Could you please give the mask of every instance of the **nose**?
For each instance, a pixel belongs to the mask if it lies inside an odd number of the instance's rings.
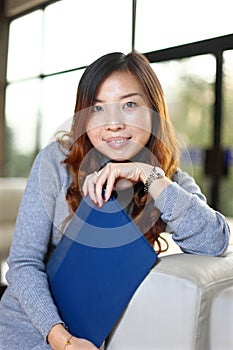
[[[108,130],[112,131],[116,131],[125,129],[125,123],[122,121],[110,121],[112,122],[108,122],[105,126],[105,129]]]
[[[120,106],[110,106],[106,112],[107,112],[107,115],[105,121],[105,126],[106,130],[117,131],[125,128],[125,125],[124,116],[119,107]]]

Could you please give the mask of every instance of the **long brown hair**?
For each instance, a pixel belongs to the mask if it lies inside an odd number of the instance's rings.
[[[101,83],[114,72],[124,71],[132,73],[136,77],[143,88],[153,111],[152,121],[152,131],[150,139],[146,147],[150,151],[146,153],[154,155],[145,161],[155,165],[159,165],[165,172],[167,177],[171,178],[177,168],[178,160],[178,143],[175,135],[173,131],[165,102],[162,88],[157,77],[145,56],[136,52],[132,52],[127,55],[116,52],[102,56],[89,66],[85,71],[78,86],[74,117],[72,127],[69,136],[71,142],[69,153],[64,161],[69,167],[73,180],[67,191],[66,198],[72,211],[76,210],[82,198],[81,191],[82,184],[87,174],[99,169],[103,165],[100,154],[94,149],[86,134],[87,112],[88,108],[93,105]],[[131,203],[131,216],[142,231],[152,246],[157,242],[157,253],[163,251],[160,239],[160,233],[165,230],[165,224],[158,216],[158,212],[154,207],[152,198],[143,192],[143,184],[140,183],[135,186],[134,193]]]

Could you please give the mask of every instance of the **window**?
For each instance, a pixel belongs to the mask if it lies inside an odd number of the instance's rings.
[[[136,49],[141,52],[148,52],[197,41],[229,34],[233,32],[232,17],[232,0],[227,0],[218,1],[206,0],[205,1],[199,0],[194,1],[178,0],[174,1],[166,0],[161,1],[147,0],[137,0],[136,38],[135,43]]]
[[[125,53],[131,51],[132,23],[132,0],[120,0],[113,2],[106,0],[101,0],[97,2],[90,0],[62,0],[49,5],[43,10],[38,10],[13,20],[10,25],[7,78],[8,86],[6,92],[6,126],[7,130],[6,169],[6,176],[27,176],[33,159],[40,148],[46,146],[58,129],[70,126],[70,122],[73,114],[77,86],[84,67],[103,54],[113,51],[121,51]]]
[[[21,82],[18,82],[8,85],[6,92],[6,117],[7,139],[7,148],[6,152],[7,160],[6,168],[8,176],[26,176],[31,165],[32,158],[35,156],[35,151],[37,148],[37,139],[39,112],[40,89],[41,81],[38,79],[33,79]]]
[[[233,102],[232,98],[233,94],[233,50],[228,50],[230,51],[225,51],[223,55],[223,63],[224,61],[223,68],[223,145],[226,147],[233,147],[232,131],[233,129],[233,120],[232,116],[233,112]]]
[[[41,116],[41,119],[40,148],[44,147],[54,138],[54,134],[59,130],[68,131],[71,125],[75,104],[76,95],[77,87],[79,80],[84,70],[80,70],[72,72],[56,75],[43,79],[42,86]]]
[[[233,107],[233,103],[232,99],[233,93],[233,50],[229,50],[224,52],[223,57],[224,62],[223,67],[223,105],[222,134],[223,146],[226,152],[226,160],[228,167],[228,174],[223,180],[221,186],[221,207],[225,214],[225,215],[232,216],[233,214],[233,203],[232,199],[233,187],[233,140],[232,136],[233,124],[233,119],[232,115]]]
[[[7,77],[8,82],[15,81],[15,80],[24,79],[36,76],[40,74],[41,66],[41,55],[42,33],[42,28],[43,12],[39,10],[27,15],[19,18],[11,22],[9,36],[9,49],[8,54]]]
[[[132,4],[131,0],[120,0],[116,1],[102,0],[95,1],[91,0],[68,0],[61,1],[49,6],[45,10],[44,19],[45,23],[44,30],[44,52],[43,73],[49,73],[88,65],[98,57],[106,53],[114,51],[121,51],[127,53],[131,48],[131,29],[132,25],[131,16]]]
[[[204,150],[211,146],[213,130],[212,129],[213,123],[212,121],[214,98],[215,64],[216,66],[215,58],[212,54],[183,59],[151,64],[160,81],[163,88],[168,105],[169,113],[175,130],[179,139],[182,152],[181,163],[181,167],[195,177],[197,181],[201,186],[206,195],[208,195],[209,189],[209,184],[207,180],[204,176],[203,168],[204,164]]]
[[[227,158],[230,165],[229,175],[218,183],[221,188],[221,207],[228,215],[232,215],[232,201],[229,194],[233,192],[232,183],[233,146],[231,133],[232,127],[232,97],[233,28],[231,14],[232,0],[224,0],[218,2],[198,0],[192,3],[182,0],[170,1],[166,0],[158,2],[153,0],[120,0],[116,1],[102,0],[62,0],[48,4],[48,0],[37,10],[12,20],[10,24],[9,50],[8,54],[5,116],[7,137],[5,175],[10,176],[27,176],[36,153],[50,142],[55,132],[61,129],[69,129],[74,107],[78,82],[85,67],[98,57],[108,52],[116,51],[129,52],[134,41],[136,50],[154,57],[152,65],[162,83],[173,124],[178,133],[182,149],[182,167],[195,176],[207,197],[212,190],[214,182],[209,186],[209,179],[204,176],[203,161],[204,150],[213,146],[214,122],[214,112],[221,103],[215,99],[215,86],[221,91],[221,78],[216,80],[216,61],[218,65],[218,72],[221,71],[221,53],[224,52],[223,76],[222,133],[219,141],[227,151]],[[136,4],[136,21],[132,20],[133,9]],[[136,22],[135,33],[131,29]],[[204,50],[207,41],[208,49]]]

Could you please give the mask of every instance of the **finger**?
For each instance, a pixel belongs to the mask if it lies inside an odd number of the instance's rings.
[[[97,178],[96,174],[94,173],[87,175],[85,180],[83,186],[82,190],[84,197],[88,195],[89,195],[92,201],[96,204],[95,186],[95,185]]]
[[[105,171],[101,171],[101,173],[98,173],[98,177],[96,181],[95,191],[96,195],[96,199],[99,206],[100,208],[103,204],[103,187],[106,181],[108,174],[108,170],[107,172],[105,168]]]
[[[100,173],[98,173],[98,178],[96,184],[96,192],[98,204],[100,206],[104,205],[103,204],[103,187],[106,182],[106,188],[104,198],[105,201],[109,200],[116,180],[119,175],[118,166],[115,165],[111,163],[108,163],[105,168],[102,169]]]
[[[82,189],[82,193],[84,197],[86,197],[88,193],[87,185],[88,183],[88,179],[87,181],[88,176],[87,176],[84,181],[83,184]]]
[[[88,193],[90,198],[95,205],[97,204],[97,201],[95,187],[95,180],[93,181],[89,181],[87,186],[88,188]]]
[[[113,172],[110,172],[109,177],[108,175],[107,181],[105,193],[104,201],[108,201],[112,193],[116,179],[118,176],[116,172],[115,171],[111,171]]]

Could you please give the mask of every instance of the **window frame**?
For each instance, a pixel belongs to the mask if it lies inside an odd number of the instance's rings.
[[[148,60],[152,63],[192,57],[207,54],[213,54],[216,60],[215,100],[213,111],[213,123],[212,148],[216,150],[221,150],[222,144],[221,140],[222,126],[222,100],[223,78],[223,53],[224,51],[233,49],[233,34],[229,34],[223,36],[199,41],[159,50],[147,52],[144,53]],[[8,83],[6,79],[6,73],[7,57],[9,34],[9,28],[11,21],[16,19],[38,9],[45,10],[46,7],[60,0],[48,0],[44,4],[31,7],[31,8],[21,12],[16,15],[7,17],[4,14],[3,3],[0,8],[0,28],[2,35],[2,39],[0,44],[1,52],[3,52],[0,68],[0,83],[2,87],[0,97],[0,176],[4,176],[5,144],[6,137],[5,132],[5,93]],[[221,180],[216,174],[212,174],[211,206],[218,208],[219,198],[219,191]],[[136,16],[137,4],[136,0],[132,0],[132,50],[134,49],[135,39]],[[67,73],[85,68],[88,66],[83,66],[68,70],[55,72],[51,74],[40,74],[38,78],[43,79],[55,75]]]

